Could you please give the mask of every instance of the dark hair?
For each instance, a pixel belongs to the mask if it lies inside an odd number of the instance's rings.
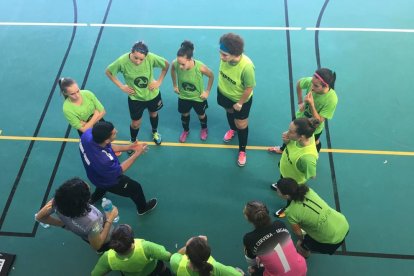
[[[193,56],[194,46],[192,42],[187,40],[186,40],[184,41],[183,41],[178,51],[177,52],[177,56],[180,57],[186,57],[187,59],[191,59]]]
[[[207,241],[199,237],[194,237],[186,247],[186,253],[191,263],[197,270],[200,276],[208,276],[213,269],[213,266],[207,262],[211,254],[211,249],[207,243]]]
[[[334,89],[334,87],[336,79],[336,73],[327,68],[321,68],[317,70],[316,71],[315,73],[319,75],[329,86],[330,88]],[[322,86],[326,86],[323,82],[322,85]]]
[[[296,131],[298,135],[303,135],[307,138],[310,138],[313,134],[318,126],[320,125],[320,121],[315,118],[310,118],[305,117],[301,118],[298,118],[293,121],[294,125],[297,127]]]
[[[233,33],[228,33],[223,35],[222,35],[219,41],[219,43],[224,45],[228,50],[228,53],[235,56],[239,56],[243,53],[244,49],[244,42],[242,38],[238,35]]]
[[[136,52],[138,52],[145,55],[145,56],[147,55],[149,50],[148,49],[147,45],[142,41],[138,41],[140,42],[137,42],[133,45],[131,49],[131,53]]]
[[[244,212],[249,222],[250,222],[256,227],[254,228],[259,228],[267,226],[271,224],[271,219],[269,215],[269,212],[265,204],[259,201],[250,201],[246,204]]]
[[[68,78],[63,77],[59,79],[58,84],[60,88],[60,90],[65,99],[68,97],[65,93],[67,93],[67,88],[75,83],[74,79]]]
[[[125,224],[121,224],[112,232],[109,244],[109,247],[116,251],[119,254],[125,254],[129,252],[133,243],[134,243],[134,234],[132,229],[129,225]]]
[[[92,135],[94,142],[100,144],[102,143],[112,135],[112,132],[114,128],[114,126],[111,122],[107,121],[102,121],[95,124],[92,129]]]
[[[296,201],[300,201],[300,202],[304,201],[305,194],[309,191],[309,187],[305,184],[298,184],[294,179],[290,178],[281,178],[277,183],[277,188],[281,193],[281,194],[290,196],[291,200]]]
[[[56,191],[54,198],[54,203],[56,206],[58,212],[67,217],[74,218],[83,216],[90,212],[91,208],[89,202],[91,196],[88,184],[87,184],[81,179],[77,177],[65,181]]]

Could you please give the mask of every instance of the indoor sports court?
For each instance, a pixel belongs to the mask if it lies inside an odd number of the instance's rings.
[[[280,178],[277,164],[281,156],[268,153],[266,148],[281,143],[281,133],[287,129],[297,106],[295,85],[299,78],[311,76],[318,67],[330,68],[337,73],[335,88],[339,101],[334,118],[327,123],[321,139],[322,146],[315,178],[308,183],[323,199],[347,217],[351,229],[344,245],[333,255],[312,254],[307,261],[309,275],[412,275],[414,268],[414,202],[410,197],[414,192],[414,129],[410,117],[414,95],[411,90],[414,36],[413,1],[263,0],[258,1],[106,0],[0,0],[0,79],[1,83],[0,106],[0,168],[0,252],[17,255],[9,275],[89,275],[99,257],[88,245],[72,233],[56,227],[44,228],[34,221],[34,215],[53,195],[56,189],[67,179],[78,176],[88,181],[79,154],[77,132],[69,127],[62,113],[63,98],[57,84],[59,77],[71,77],[84,89],[92,91],[106,108],[105,120],[113,122],[118,131],[117,142],[128,144],[130,121],[126,96],[105,75],[105,68],[119,56],[128,52],[136,41],[144,40],[150,51],[172,62],[182,41],[191,40],[195,46],[194,58],[203,61],[216,75],[209,99],[208,118],[209,137],[206,142],[199,139],[200,125],[195,113],[191,113],[190,134],[185,144],[177,142],[182,128],[169,71],[160,88],[164,104],[159,114],[159,131],[164,138],[161,146],[153,145],[148,113],[144,113],[139,139],[151,147],[125,174],[141,182],[147,198],[158,197],[158,207],[148,215],[138,216],[131,200],[111,194],[107,195],[119,209],[120,223],[131,224],[137,237],[161,244],[173,253],[183,246],[190,236],[207,235],[214,258],[222,263],[247,270],[242,244],[243,235],[253,229],[243,216],[243,206],[250,200],[264,201],[272,212],[286,205],[268,186]],[[250,116],[246,167],[237,167],[237,137],[229,144],[223,143],[223,135],[229,129],[224,110],[216,102],[219,61],[219,37],[230,31],[244,37],[245,52],[255,64],[256,84]],[[119,160],[126,160],[126,153]]]

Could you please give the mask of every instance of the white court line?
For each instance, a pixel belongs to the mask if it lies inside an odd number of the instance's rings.
[[[308,27],[305,28],[301,27],[276,27],[256,26],[258,27],[250,26],[202,26],[180,25],[154,25],[132,24],[114,24],[84,23],[59,23],[37,22],[0,22],[0,26],[50,26],[65,27],[69,26],[88,27],[104,27],[127,28],[141,28],[164,29],[196,29],[219,30],[259,30],[282,31],[298,31],[302,30],[311,31],[327,31],[350,32],[381,32],[404,33],[414,33],[414,29],[398,29],[376,28],[330,28],[326,27],[322,28]]]
[[[54,23],[36,22],[0,22],[0,26],[76,26],[85,27],[89,25],[86,23]]]
[[[283,31],[287,30],[294,31],[302,30],[304,28],[298,27],[263,27],[257,26],[259,27],[247,26],[196,26],[174,25],[152,25],[130,24],[103,24],[91,23],[90,26],[95,27],[104,27],[127,28],[143,28],[166,29],[201,29],[220,30],[224,30],[222,29],[229,30],[272,30]]]
[[[308,27],[304,30],[311,31],[317,31],[315,30],[322,31],[332,31],[351,32],[385,32],[404,33],[413,33],[414,29],[395,29],[375,28],[316,28]]]

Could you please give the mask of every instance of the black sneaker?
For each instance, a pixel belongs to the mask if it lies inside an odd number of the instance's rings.
[[[278,211],[276,211],[274,215],[276,216],[274,217],[280,218],[284,218],[286,216],[285,212],[285,208],[283,208],[279,209]]]
[[[277,191],[277,183],[273,183],[272,185],[271,183],[271,189],[275,191]]]
[[[138,215],[144,215],[149,212],[153,210],[157,205],[158,202],[156,198],[152,198],[154,199],[149,200],[146,205],[146,209],[145,207],[144,211],[140,212],[138,210]]]
[[[131,156],[136,152],[133,150],[128,150],[127,153],[130,157]],[[132,142],[131,140],[130,143],[131,144],[136,143],[136,141]]]

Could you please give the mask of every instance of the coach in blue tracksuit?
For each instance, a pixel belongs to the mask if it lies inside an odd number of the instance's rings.
[[[147,202],[140,183],[130,178],[124,174],[142,153],[147,149],[147,145],[142,143],[135,143],[128,145],[115,145],[110,143],[115,140],[117,132],[112,123],[108,122],[99,122],[90,129],[85,131],[81,138],[79,146],[81,158],[87,173],[89,179],[96,188],[95,192],[91,195],[91,203],[94,203],[102,198],[107,191],[121,196],[131,198],[134,202],[136,206],[138,214],[142,215],[155,208],[157,204],[157,199],[153,198]],[[120,163],[114,152],[130,151],[129,150],[135,151],[128,159]]]

